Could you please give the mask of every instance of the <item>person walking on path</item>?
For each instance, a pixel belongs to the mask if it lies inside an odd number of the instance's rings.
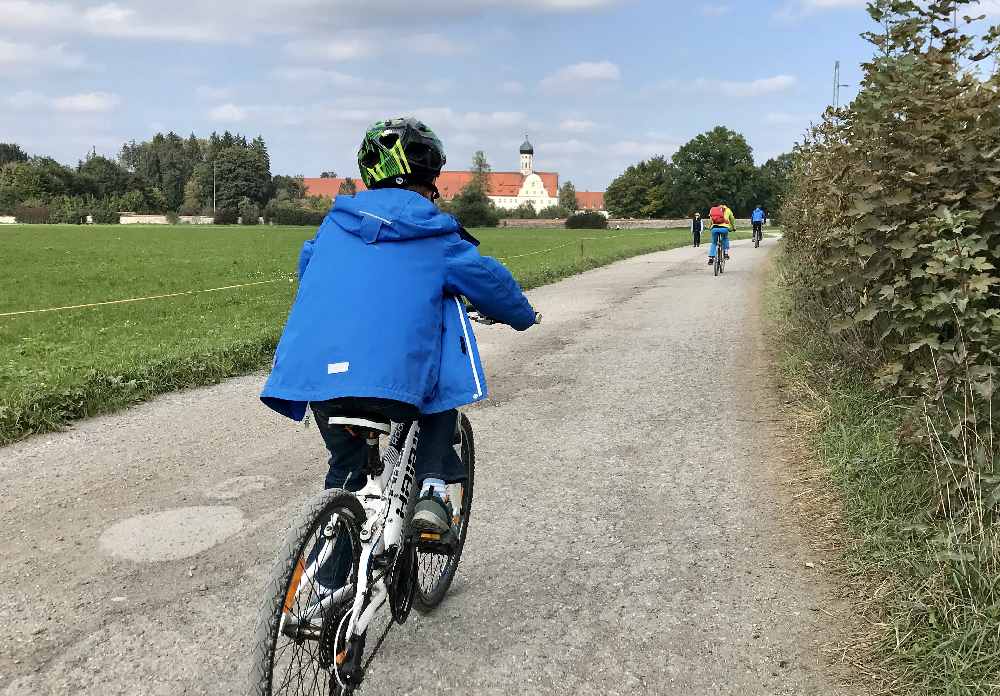
[[[703,230],[703,222],[700,213],[695,213],[691,222],[691,229],[693,237],[693,246],[697,248],[701,246],[701,234]]]

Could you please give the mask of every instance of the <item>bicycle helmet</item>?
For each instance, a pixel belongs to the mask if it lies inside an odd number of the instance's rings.
[[[415,184],[425,185],[436,191],[434,181],[440,174],[446,160],[442,143],[432,130],[423,123],[413,118],[406,117],[379,121],[369,128],[365,135],[358,152],[358,163],[362,180],[369,189],[388,188],[400,188]]]

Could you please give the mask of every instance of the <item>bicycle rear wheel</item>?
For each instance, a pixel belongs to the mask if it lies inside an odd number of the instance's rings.
[[[723,261],[723,251],[721,243],[717,249],[716,256],[714,262],[714,275],[719,277],[721,270],[721,265]]]
[[[325,492],[309,503],[299,520],[289,531],[280,550],[265,591],[265,599],[259,613],[254,639],[249,690],[250,696],[337,695],[351,693],[341,687],[332,669],[336,661],[335,652],[343,647],[342,618],[351,606],[357,581],[361,545],[359,536],[366,514],[355,496],[345,491],[333,489]]]
[[[464,484],[453,484],[450,488],[453,501],[460,496],[460,503],[457,507],[453,521],[453,529],[457,535],[457,541],[447,554],[441,549],[418,548],[417,559],[417,585],[415,595],[415,607],[424,614],[439,605],[449,590],[457,570],[466,539],[473,500],[475,463],[475,449],[471,423],[465,414],[460,414],[456,436],[455,448],[465,468],[467,478]]]

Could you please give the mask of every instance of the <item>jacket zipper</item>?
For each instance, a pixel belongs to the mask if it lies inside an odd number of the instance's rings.
[[[463,331],[465,343],[470,347],[468,352],[471,370],[475,381],[476,392],[473,398],[478,399],[482,396],[482,390],[480,377],[477,368],[476,370],[474,351],[471,350],[471,344],[469,337],[469,332],[464,312],[461,303],[456,296],[454,299]]]

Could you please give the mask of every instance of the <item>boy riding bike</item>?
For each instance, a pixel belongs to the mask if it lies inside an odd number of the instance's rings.
[[[420,493],[411,526],[447,537],[453,518],[446,485],[463,481],[464,470],[453,447],[458,407],[485,399],[488,391],[475,340],[460,296],[466,297],[486,316],[524,331],[539,319],[510,272],[496,260],[479,255],[476,242],[453,216],[441,212],[433,203],[439,196],[435,182],[446,161],[441,141],[426,125],[412,118],[396,118],[374,124],[365,134],[358,153],[361,178],[369,190],[352,196],[338,196],[314,239],[304,244],[299,261],[300,286],[276,352],[273,368],[261,395],[262,401],[277,412],[299,422],[310,405],[330,456],[325,487],[357,491],[365,484],[366,441],[346,426],[329,424],[331,416],[371,413],[396,422],[419,421],[420,431],[415,470]]]
[[[715,257],[720,245],[720,238],[722,242],[722,250],[727,261],[730,257],[730,233],[735,231],[736,227],[734,214],[725,203],[720,203],[710,210],[710,217],[713,223],[712,232],[712,240],[709,250],[708,265],[714,265]]]

